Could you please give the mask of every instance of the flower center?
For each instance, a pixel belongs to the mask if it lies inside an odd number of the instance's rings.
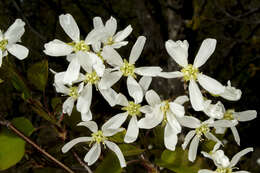
[[[86,42],[82,40],[76,43],[74,42],[68,43],[68,45],[73,46],[73,50],[74,52],[83,51],[90,51],[90,47],[85,43]]]
[[[217,168],[215,172],[218,173],[232,173],[232,169],[230,168]]]
[[[185,81],[188,81],[192,79],[195,80],[197,80],[197,75],[199,72],[198,68],[193,67],[193,65],[189,64],[189,65],[185,67],[180,71],[183,73],[183,77]]]
[[[235,112],[234,109],[230,109],[226,111],[224,115],[223,119],[228,120],[234,120],[233,113]]]
[[[129,115],[134,116],[140,116],[141,114],[140,110],[139,110],[141,106],[140,104],[136,104],[132,101],[129,101],[128,106],[122,108],[122,110],[123,110],[127,111]]]
[[[170,101],[167,100],[163,101],[162,106],[160,108],[163,113],[163,118],[164,116],[162,126],[166,125],[167,121],[167,117],[166,113],[168,112],[170,108],[169,102]]]
[[[5,40],[1,40],[0,43],[0,48],[3,52],[5,50],[8,43],[8,40],[4,39]]]
[[[196,131],[196,135],[200,138],[201,138],[201,136],[206,134],[206,133],[210,131],[210,130],[207,124],[203,124],[199,127],[195,129],[197,130],[194,131]]]
[[[106,44],[104,45],[110,45],[114,44],[113,37],[112,36],[108,38]]]
[[[96,132],[91,134],[92,138],[92,142],[102,143],[101,142],[104,144],[104,141],[107,140],[107,136],[106,138],[101,130],[99,130]]]
[[[129,62],[125,59],[124,58],[124,62],[123,66],[120,67],[120,69],[124,76],[129,76],[136,77],[134,73],[135,66],[133,64],[127,63]]]
[[[69,96],[73,97],[75,99],[79,98],[78,97],[78,87],[73,87],[69,88],[70,92],[69,91]]]
[[[93,73],[86,73],[84,82],[86,83],[90,82],[88,83],[94,84],[98,83],[100,79],[98,75],[97,75],[95,71],[91,72]]]

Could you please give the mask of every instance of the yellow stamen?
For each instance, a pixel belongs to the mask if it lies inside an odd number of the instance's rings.
[[[123,110],[127,111],[129,115],[134,116],[140,116],[141,114],[140,110],[139,110],[141,106],[140,104],[136,104],[132,101],[129,101],[128,106],[122,108],[122,110]]]
[[[215,172],[218,173],[232,173],[232,169],[230,168],[217,168]]]
[[[233,110],[235,109],[230,109],[226,111],[224,115],[223,119],[228,120],[234,120],[234,119],[233,115],[235,111]]]
[[[8,40],[4,39],[5,40],[1,40],[0,43],[0,48],[3,52],[5,50],[8,43]]]
[[[134,73],[135,66],[133,64],[127,63],[129,62],[125,59],[124,58],[124,62],[123,66],[120,67],[120,69],[124,76],[131,76],[135,78],[136,76]]]
[[[82,51],[90,51],[90,47],[85,43],[86,42],[82,40],[78,42],[77,43],[73,42],[67,44],[73,47],[73,51],[75,52]]]
[[[90,82],[88,83],[94,84],[98,83],[100,79],[96,72],[94,70],[92,73],[87,73],[85,76],[85,78],[84,82],[86,83]]]
[[[78,87],[73,87],[69,88],[70,92],[69,91],[69,96],[73,97],[75,99],[79,98],[78,97]]]
[[[91,144],[92,142],[103,143],[104,145],[104,141],[107,140],[107,136],[106,138],[101,130],[99,130],[96,132],[91,134],[92,138]]]
[[[209,133],[210,129],[207,124],[203,124],[199,127],[195,129],[197,130],[194,131],[196,131],[196,135],[200,138],[203,136],[201,135],[205,135],[208,131]]]
[[[199,72],[198,68],[193,67],[193,65],[189,64],[189,65],[185,67],[180,71],[183,73],[183,77],[185,81],[188,81],[192,79],[195,80],[197,80],[197,76]]]

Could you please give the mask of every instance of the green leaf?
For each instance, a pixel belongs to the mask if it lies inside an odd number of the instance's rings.
[[[94,172],[97,173],[121,173],[122,171],[122,167],[121,169],[119,161],[118,159],[114,153],[110,152],[109,152],[102,162],[100,163],[98,167]]]
[[[197,157],[196,161],[193,163],[188,160],[188,151],[186,150],[182,150],[182,148],[177,146],[175,151],[165,150],[163,152],[160,159],[158,159],[155,161],[157,165],[168,169],[178,173],[197,173],[199,169],[204,168],[205,168],[202,157],[197,156]]]
[[[140,149],[140,148],[131,144],[120,144],[119,146],[124,156],[131,156],[138,155],[144,152],[145,151],[144,149]]]
[[[38,62],[34,64],[29,68],[27,72],[27,76],[31,84],[35,86],[37,90],[44,91],[47,83],[48,77],[48,61],[46,60],[42,60],[44,61]]]
[[[11,121],[14,126],[25,135],[28,136],[29,136],[33,133],[35,129],[31,123],[27,118],[23,117],[17,117],[19,118],[15,118]]]

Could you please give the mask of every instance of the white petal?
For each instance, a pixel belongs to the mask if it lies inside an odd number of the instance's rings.
[[[68,113],[66,114],[71,115],[74,105],[75,100],[71,97],[70,97],[68,98],[67,98],[63,104],[63,107],[62,105],[63,108],[62,107],[63,112],[64,113]]]
[[[190,131],[185,137],[184,142],[182,145],[183,150],[185,150],[190,141],[194,136],[196,134],[195,130]]]
[[[149,66],[151,67],[141,67],[135,68],[134,72],[142,76],[150,76],[154,77],[159,75],[158,74],[163,70],[159,67],[154,66],[156,67]]]
[[[145,118],[140,119],[138,122],[138,127],[144,129],[151,129],[155,127],[161,123],[163,119],[163,113],[160,112],[160,108],[158,108],[154,110],[151,114],[152,115],[147,115],[146,113]]]
[[[67,69],[64,77],[64,81],[63,82],[67,84],[72,85],[72,82],[76,81],[78,79],[80,71],[80,64],[77,57],[74,57],[70,63]]]
[[[110,46],[115,49],[118,49],[122,47],[123,46],[127,45],[128,43],[128,41],[122,41],[120,42],[116,42],[111,45]]]
[[[165,46],[168,53],[175,61],[178,64],[183,67],[186,67],[188,64],[188,48],[189,46],[187,41],[186,40],[182,42],[180,41],[175,42],[171,40],[167,40],[169,41],[166,41]]]
[[[120,92],[117,96],[117,103],[115,104],[123,106],[128,106],[128,102],[127,98],[122,94]]]
[[[218,134],[224,134],[227,128],[219,127],[214,127],[215,129],[215,133]]]
[[[234,171],[236,172],[232,172],[235,173],[251,173],[247,171]]]
[[[179,96],[174,100],[174,104],[175,103],[182,105],[188,101],[189,101],[189,98],[185,95],[181,96]]]
[[[69,14],[64,14],[66,15],[60,15],[59,17],[59,21],[61,26],[65,32],[73,41],[78,42],[80,39],[80,32],[78,26],[75,21],[73,17]]]
[[[197,84],[194,80],[190,80],[189,87],[189,91],[190,101],[192,106],[195,111],[199,111],[203,110],[204,107],[203,102],[203,97],[201,92]]]
[[[115,153],[119,160],[120,164],[120,165],[122,168],[127,166],[126,165],[125,159],[119,147],[114,143],[106,140],[107,141],[104,141],[107,147]]]
[[[181,127],[179,123],[175,117],[174,114],[172,114],[169,110],[166,114],[167,117],[167,121],[173,130],[175,130],[175,133],[177,133],[181,132]]]
[[[180,118],[184,116],[185,112],[185,110],[183,106],[174,102],[170,102],[169,105],[170,105],[170,109],[176,116]]]
[[[147,114],[150,113],[148,114],[152,113],[153,110],[151,106],[147,105],[145,105],[139,108],[140,112],[145,113],[143,114]]]
[[[138,125],[137,118],[136,116],[132,116],[132,118],[131,118],[128,126],[127,131],[124,138],[124,142],[126,143],[130,143],[134,142],[137,138],[139,133],[139,129]]]
[[[118,32],[114,37],[114,41],[116,42],[120,42],[125,39],[125,38],[129,36],[133,29],[132,29],[131,25],[129,25],[123,30]]]
[[[239,134],[236,127],[231,127],[232,135],[233,133],[234,138],[238,145],[240,145],[240,139]]]
[[[123,65],[123,61],[121,57],[113,48],[109,46],[105,46],[103,49],[102,53],[101,54],[101,55],[107,62],[109,64],[112,66],[117,66],[121,67]]]
[[[175,72],[160,72],[157,76],[169,79],[174,78],[179,78],[183,77],[183,73],[178,71],[173,71]]]
[[[141,77],[141,79],[139,80],[139,84],[142,88],[144,93],[146,93],[146,92],[148,89],[152,81],[152,78],[147,76],[145,76]]]
[[[0,68],[2,64],[3,57],[2,54],[3,56],[2,51],[1,49],[0,52]]]
[[[197,154],[197,151],[199,143],[199,137],[196,136],[192,139],[189,149],[188,157],[189,161],[194,162],[196,158]]]
[[[24,59],[28,56],[29,50],[25,47],[21,45],[17,44],[13,44],[13,45],[7,47],[8,52],[9,52],[14,56],[18,58],[19,60],[23,60]]]
[[[102,38],[106,35],[105,30],[104,28],[100,28],[98,29],[94,29],[89,32],[85,39],[85,44],[90,45],[90,44],[94,44],[100,41],[101,39]]]
[[[141,87],[132,76],[128,76],[127,79],[127,87],[129,95],[134,99],[135,103],[141,103],[143,99],[143,92]]]
[[[107,19],[106,25],[105,23],[106,33],[107,31],[109,35],[112,36],[115,34],[117,27],[117,22],[115,18],[111,17],[108,21]]]
[[[79,126],[84,126],[88,128],[88,129],[94,133],[98,131],[98,127],[96,123],[97,122],[91,121],[84,121],[86,122],[81,122],[76,125]]]
[[[100,28],[104,27],[104,25],[102,21],[101,17],[94,17],[93,20],[93,24],[94,28]]]
[[[77,110],[82,113],[87,113],[89,111],[92,100],[92,84],[88,83],[84,88],[82,92],[80,94],[78,98],[77,104],[76,107],[77,105]]]
[[[126,112],[122,113],[120,113],[114,116],[104,123],[102,127],[102,131],[106,131],[106,129],[116,129],[121,127],[121,126],[125,121],[128,115],[128,113]]]
[[[216,80],[208,76],[204,75],[200,73],[198,76],[198,81],[201,86],[210,93],[217,95],[224,92],[225,87],[220,83]]]
[[[92,112],[90,110],[86,113],[81,113],[81,117],[82,121],[88,121],[92,120]]]
[[[206,169],[201,169],[203,170],[199,170],[198,173],[215,173],[215,171],[213,171]]]
[[[150,91],[147,91],[145,96],[146,100],[149,105],[154,106],[161,103],[161,100],[158,94],[153,90],[148,90]]]
[[[248,121],[250,121],[256,118],[257,116],[257,112],[254,110],[248,110],[246,111],[240,112],[236,112],[234,113],[234,117],[239,121],[243,122]]]
[[[197,118],[190,116],[185,116],[181,118],[178,118],[178,122],[179,121],[181,125],[186,127],[195,129],[196,128],[200,127],[201,124],[200,120],[197,119]]]
[[[21,19],[16,19],[14,23],[10,26],[4,34],[4,38],[8,40],[8,44],[10,44],[10,45],[19,41],[20,40],[22,35],[24,34],[25,30],[24,28],[25,24]]]
[[[122,72],[120,71],[115,71],[113,72],[105,72],[99,83],[99,85],[98,83],[100,89],[107,89],[111,87],[117,82],[119,81],[122,76]]]
[[[98,159],[101,153],[101,148],[100,143],[95,143],[90,150],[89,150],[84,159],[84,161],[88,163],[89,166],[96,162]]]
[[[217,43],[216,39],[205,39],[202,43],[200,48],[195,58],[194,63],[193,62],[194,67],[198,68],[202,66],[208,59],[212,54],[214,52],[216,45],[216,41]]]
[[[238,153],[234,156],[233,157],[230,163],[229,167],[234,167],[240,159],[240,158],[250,152],[253,152],[253,148],[247,148],[243,150]]]
[[[117,101],[117,97],[118,93],[114,90],[111,88],[107,88],[109,89],[106,89],[102,90],[104,89],[99,89],[100,92],[104,99],[108,102],[111,107],[115,106]]]
[[[124,130],[124,128],[110,129],[111,128],[107,129],[104,129],[103,127],[103,134],[105,137],[109,137],[115,135],[115,134]]]
[[[240,89],[236,89],[236,88],[231,86],[231,82],[229,81],[228,80],[228,84],[229,85],[225,86],[225,88],[224,92],[220,94],[220,96],[227,100],[234,101],[236,101],[240,99],[242,94],[242,91]]]
[[[232,120],[218,120],[214,122],[213,126],[216,127],[225,127],[223,128],[229,127],[233,127],[237,125],[239,123],[235,120],[236,121]]]
[[[145,41],[146,43],[146,38],[143,36],[139,36],[132,49],[130,54],[129,61],[130,64],[135,64],[136,60],[137,61],[141,54],[144,47]]]
[[[87,142],[91,141],[92,138],[90,137],[80,137],[75,139],[74,139],[67,143],[62,147],[62,152],[65,153],[70,150],[73,146],[81,142]]]
[[[166,148],[173,151],[175,150],[175,147],[177,143],[178,139],[176,131],[167,123],[165,127],[164,134],[164,143]]]
[[[205,135],[208,139],[216,142],[217,143],[221,143],[221,141],[212,134],[213,133],[208,132],[206,133],[205,134]]]
[[[55,39],[55,40],[49,42],[45,44],[44,45],[44,49],[45,47],[44,53],[50,56],[65,56],[71,54],[73,50],[72,46],[69,45],[59,40]]]

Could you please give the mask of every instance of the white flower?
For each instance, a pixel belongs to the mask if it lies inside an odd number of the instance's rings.
[[[222,105],[224,112],[224,117],[219,120],[215,122],[219,122],[222,121],[222,122],[226,121],[226,122],[228,121],[232,123],[234,123],[234,125],[230,127],[231,130],[233,134],[234,138],[238,145],[240,145],[240,139],[238,131],[236,127],[236,125],[240,122],[250,121],[256,118],[257,116],[257,112],[254,110],[249,110],[241,112],[236,112],[234,111],[236,110],[232,109],[225,110],[224,106]],[[224,134],[224,133],[226,130],[226,128],[220,127],[215,127],[216,129],[216,133],[220,134]]]
[[[129,143],[135,142],[137,138],[139,133],[139,130],[137,117],[141,116],[142,114],[147,112],[147,107],[140,104],[142,102],[144,93],[145,93],[149,86],[151,82],[151,78],[149,77],[144,77],[140,79],[139,84],[134,80],[131,81],[132,78],[130,78],[127,81],[129,87],[128,88],[129,95],[135,100],[133,101],[128,101],[126,97],[123,94],[119,93],[117,97],[117,104],[123,106],[122,110],[126,111],[127,112],[120,113],[114,116],[108,120],[106,124],[106,128],[111,129],[116,129],[120,127],[126,120],[129,115],[131,118],[129,123],[128,126],[126,134],[124,138],[124,142]]]
[[[222,103],[219,101],[215,104],[211,104],[212,101],[211,100],[207,100],[205,101],[204,102],[204,107],[203,112],[208,116],[211,118],[218,119],[222,119],[224,115],[225,111],[225,109]]]
[[[100,59],[96,54],[90,51],[90,45],[97,42],[97,41],[101,36],[102,30],[97,30],[93,29],[87,36],[84,40],[80,40],[80,32],[78,27],[73,17],[69,13],[64,15],[60,15],[59,20],[60,24],[67,35],[72,39],[72,43],[66,43],[56,39],[44,45],[45,48],[44,53],[50,56],[67,56],[67,59],[70,63],[66,71],[64,79],[64,83],[71,85],[74,81],[78,78],[81,66],[87,65],[88,59],[95,60],[95,68],[99,73],[103,73],[105,68],[102,61]]]
[[[140,56],[144,46],[146,39],[144,36],[139,36],[131,51],[129,59],[129,63],[126,59],[123,60],[119,54],[111,47],[110,46],[106,46],[104,47],[102,52],[102,56],[108,64],[115,68],[114,69],[114,70],[107,74],[103,76],[102,80],[101,78],[102,88],[104,89],[108,88],[115,84],[122,76],[126,76],[128,79],[131,78],[131,81],[135,80],[136,74],[143,76],[156,76],[160,73],[162,69],[159,67],[140,67],[136,68],[135,66],[135,62],[137,61]]]
[[[138,123],[139,128],[149,129],[153,128],[160,124],[162,121],[164,126],[165,124],[164,137],[164,141],[166,148],[170,150],[174,150],[178,140],[177,134],[181,132],[181,126],[178,120],[184,116],[185,111],[183,106],[181,105],[185,103],[185,102],[189,100],[187,96],[181,96],[177,98],[173,101],[167,101],[169,100],[161,101],[161,100],[159,96],[155,91],[151,90],[149,90],[146,94],[145,96],[147,101],[149,105],[146,109],[147,109],[145,118],[140,119]]]
[[[189,150],[188,159],[192,162],[196,159],[198,146],[199,145],[199,141],[203,141],[203,137],[204,135],[207,139],[212,140],[218,143],[222,143],[209,131],[211,131],[211,127],[229,127],[233,126],[233,123],[221,122],[214,122],[213,118],[203,122],[202,122],[196,118],[191,116],[184,116],[183,118],[179,119],[180,124],[183,126],[194,129],[195,130],[191,130],[186,136],[183,145],[182,143],[182,148],[185,149],[191,140],[191,143],[189,147]]]
[[[217,169],[214,171],[213,171],[206,169],[199,170],[198,173],[250,173],[247,171],[235,171],[233,170],[238,170],[238,168],[234,166],[237,164],[241,157],[248,153],[253,151],[253,148],[247,148],[237,153],[229,162],[229,159],[224,153],[222,150],[217,150],[210,153],[208,153],[204,152],[203,155],[213,160]]]
[[[124,41],[125,38],[129,36],[133,29],[132,29],[131,25],[129,25],[123,30],[116,33],[117,27],[117,23],[116,19],[112,17],[108,20],[106,21],[105,26],[103,23],[100,17],[95,17],[93,20],[94,29],[95,28],[102,29],[103,27],[104,31],[104,36],[103,36],[101,41],[102,41],[104,45],[108,45],[115,49],[119,48],[128,44],[128,41]]]
[[[211,94],[218,95],[224,92],[224,86],[220,83],[214,79],[199,72],[199,68],[204,64],[214,51],[216,46],[216,40],[208,38],[203,41],[201,46],[195,58],[193,65],[188,64],[188,48],[189,46],[187,41],[179,41],[175,42],[171,40],[169,40],[165,43],[166,49],[169,54],[176,62],[178,64],[182,67],[181,71],[171,72],[163,72],[159,75],[162,77],[169,78],[174,78],[183,77],[184,81],[189,82],[189,94],[192,107],[197,111],[202,111],[204,106],[203,105],[203,97],[201,92],[196,82],[197,80],[201,86]]]
[[[114,143],[110,141],[109,141],[108,137],[112,136],[117,133],[123,130],[124,129],[106,129],[105,126],[106,122],[99,131],[98,128],[97,124],[93,121],[88,121],[86,122],[82,122],[77,125],[79,126],[83,126],[87,127],[90,131],[92,131],[91,137],[81,137],[74,139],[66,144],[62,147],[62,152],[65,153],[70,150],[73,146],[81,142],[90,142],[90,145],[93,144],[91,148],[88,152],[84,158],[84,161],[90,165],[94,164],[97,160],[99,157],[101,153],[101,144],[102,144],[107,147],[115,153],[119,160],[121,167],[126,167],[126,163],[123,155],[119,147]]]
[[[16,19],[14,23],[9,27],[5,33],[3,33],[0,29],[0,66],[1,68],[3,57],[6,56],[7,56],[8,52],[19,59],[19,60],[23,60],[24,59],[28,56],[29,50],[25,47],[16,43],[21,41],[21,38],[25,31],[24,27],[25,25],[25,23],[20,19]]]
[[[240,99],[242,94],[242,91],[240,89],[236,89],[236,88],[231,86],[231,82],[229,80],[227,83],[227,87],[226,85],[224,91],[225,92],[218,94],[222,97],[227,100],[234,101],[236,101]]]

